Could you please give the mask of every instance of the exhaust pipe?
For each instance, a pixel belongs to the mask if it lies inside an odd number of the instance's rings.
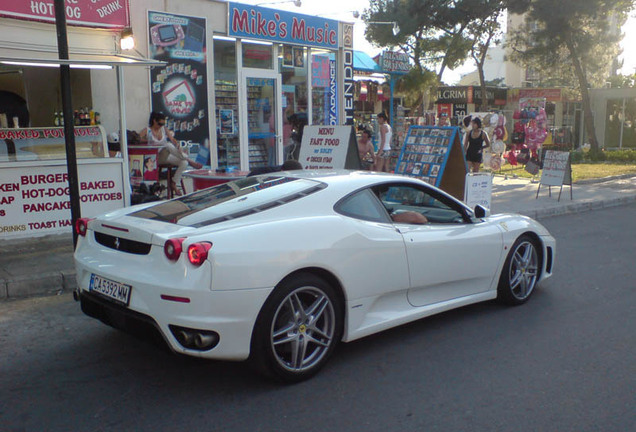
[[[197,333],[194,338],[194,345],[199,349],[203,350],[211,347],[218,342],[218,336],[213,334],[207,334]]]
[[[220,342],[220,337],[218,333],[210,330],[202,330],[182,327],[173,325],[169,325],[170,330],[177,341],[183,348],[201,351],[206,351],[214,348]]]
[[[185,347],[187,347],[192,346],[195,335],[189,331],[182,329],[177,332],[175,336],[181,344]]]

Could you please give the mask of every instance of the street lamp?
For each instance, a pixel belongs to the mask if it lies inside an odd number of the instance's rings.
[[[372,24],[389,25],[393,25],[392,31],[394,36],[396,36],[400,33],[400,29],[397,23],[398,22],[392,21],[394,22],[377,22],[371,21],[366,23],[367,24]]]
[[[288,3],[295,3],[293,4],[297,7],[301,7],[302,5],[302,0],[282,0],[284,1],[280,1],[268,2],[260,3],[256,4],[256,6],[267,5],[275,4]]]

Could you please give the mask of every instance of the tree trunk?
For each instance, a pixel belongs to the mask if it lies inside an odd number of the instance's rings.
[[[592,153],[599,153],[599,145],[597,140],[595,127],[588,88],[588,82],[577,54],[576,48],[570,35],[566,39],[566,44],[571,56],[577,78],[579,82],[583,105],[585,126]]]

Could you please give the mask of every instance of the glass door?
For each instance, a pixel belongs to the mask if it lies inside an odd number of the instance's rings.
[[[242,136],[242,149],[244,157],[241,158],[241,165],[243,170],[251,171],[255,168],[282,164],[282,141],[280,132],[282,128],[280,108],[281,104],[281,76],[273,71],[244,68],[243,73],[243,105],[245,109],[242,118],[242,126],[245,132]]]

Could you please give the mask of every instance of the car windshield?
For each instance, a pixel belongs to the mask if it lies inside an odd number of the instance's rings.
[[[312,180],[272,175],[264,175],[241,179],[196,192],[174,200],[166,201],[133,213],[130,216],[173,223],[181,225],[199,227],[233,219],[255,213],[284,204],[303,197],[324,188],[326,184]]]

